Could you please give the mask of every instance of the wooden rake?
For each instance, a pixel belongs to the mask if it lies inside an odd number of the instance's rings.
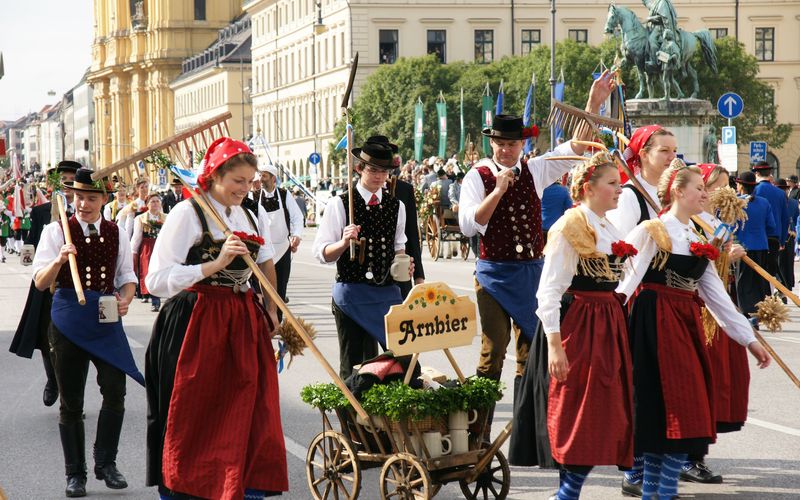
[[[574,135],[577,133],[581,136],[586,136],[590,131],[595,136],[599,135],[598,127],[605,127],[615,132],[624,132],[624,123],[619,120],[598,115],[588,112],[562,102],[554,101],[547,121],[548,125],[554,127],[559,128],[565,131],[567,135]]]

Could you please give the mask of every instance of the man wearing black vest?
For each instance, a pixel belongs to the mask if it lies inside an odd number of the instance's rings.
[[[275,265],[277,291],[283,300],[287,301],[286,292],[291,270],[291,254],[295,252],[300,244],[303,227],[303,216],[293,197],[285,189],[277,187],[277,168],[271,164],[263,167],[259,166],[261,173],[261,191],[254,193],[259,204],[267,213],[270,225],[269,232],[272,244],[275,250],[273,261]],[[282,312],[278,309],[278,318],[282,320]]]
[[[164,194],[162,198],[162,208],[164,212],[168,214],[173,207],[182,200],[182,183],[175,177],[170,184],[171,189]]]

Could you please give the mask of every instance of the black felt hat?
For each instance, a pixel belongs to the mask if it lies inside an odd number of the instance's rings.
[[[789,188],[787,180],[785,178],[781,178],[780,180],[779,178],[775,184],[776,186],[777,187],[783,190],[788,190]]]
[[[63,185],[75,191],[89,192],[108,193],[108,188],[103,180],[98,181],[93,181],[91,177],[93,172],[91,169],[81,168],[76,171],[76,173],[74,181],[65,181]]]
[[[752,167],[753,172],[754,171],[771,171],[774,167],[767,162],[765,161],[761,161],[757,163]]]
[[[509,115],[499,114],[494,117],[491,128],[483,128],[482,135],[494,138],[512,140],[523,140],[523,121],[521,117]]]
[[[756,185],[756,181],[755,174],[752,172],[745,171],[735,178],[736,182],[741,184],[748,185]]]
[[[374,167],[389,170],[394,169],[393,160],[393,152],[391,147],[387,144],[383,144],[375,142],[367,142],[360,148],[352,148],[351,153],[355,159]]]
[[[368,143],[374,143],[381,144],[389,146],[394,154],[397,154],[399,150],[398,146],[396,144],[389,142],[388,136],[380,135],[370,136],[365,142]]]
[[[62,160],[54,167],[48,168],[47,172],[49,173],[55,171],[60,173],[63,172],[69,172],[74,173],[83,167],[79,162],[71,160]]]

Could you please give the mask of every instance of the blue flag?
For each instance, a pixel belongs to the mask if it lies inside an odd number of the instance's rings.
[[[531,107],[533,92],[533,83],[530,84],[525,102],[523,116],[523,126],[528,127],[530,123],[531,119]],[[525,155],[530,152],[532,148],[532,142],[531,138],[525,140],[524,150]]]
[[[197,174],[190,170],[183,169],[175,165],[171,165],[169,168],[172,173],[192,188],[197,188]]]
[[[338,150],[342,149],[346,149],[348,148],[347,139],[347,130],[344,135],[340,140],[334,149]],[[352,130],[352,126],[351,124],[347,124],[346,128]]]
[[[563,101],[565,84],[562,80],[558,82],[556,82],[554,96],[556,101],[561,102]],[[563,135],[563,131],[560,127],[556,127],[554,135],[555,135],[556,141]]]
[[[504,100],[503,81],[501,80],[500,86],[498,92],[496,103],[495,115],[502,114],[503,112]]]

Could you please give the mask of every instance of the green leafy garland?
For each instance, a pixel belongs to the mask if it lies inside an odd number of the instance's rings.
[[[168,169],[173,163],[169,156],[162,151],[158,150],[153,152],[143,160],[147,163],[153,164],[160,168]]]

